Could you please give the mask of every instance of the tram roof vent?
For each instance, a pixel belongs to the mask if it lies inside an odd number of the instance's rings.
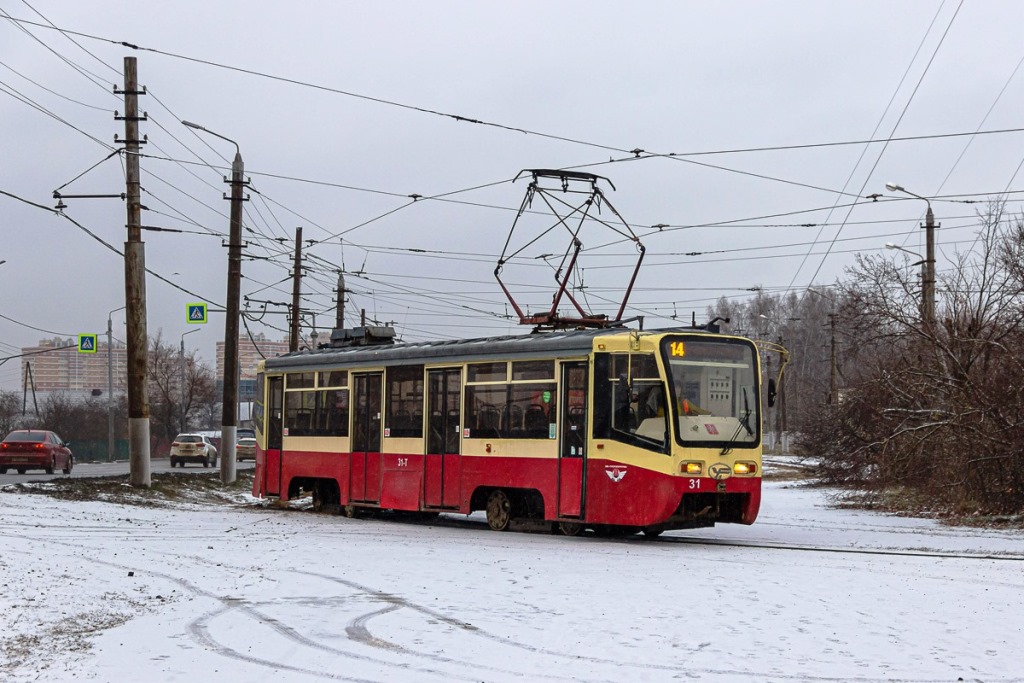
[[[332,331],[330,347],[336,348],[354,346],[368,346],[393,344],[396,336],[395,329],[389,326],[362,326],[351,328],[336,328]]]

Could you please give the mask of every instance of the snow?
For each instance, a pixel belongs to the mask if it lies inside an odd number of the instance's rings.
[[[450,517],[433,526],[388,519],[348,519],[296,510],[187,504],[171,509],[56,500],[47,496],[0,492],[0,680],[5,681],[315,681],[959,681],[1024,681],[1024,532],[945,527],[936,522],[830,508],[827,491],[767,481],[757,524],[670,533],[656,541],[490,532],[478,518]]]

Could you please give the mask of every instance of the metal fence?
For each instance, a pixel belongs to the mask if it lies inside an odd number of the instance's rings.
[[[70,445],[76,462],[106,462],[114,460],[129,460],[129,445],[127,439],[115,440],[113,458],[108,452],[108,440],[73,440]]]

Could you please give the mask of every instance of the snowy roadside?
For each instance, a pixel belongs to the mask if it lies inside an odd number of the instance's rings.
[[[452,517],[434,526],[384,519],[349,520],[304,511],[263,509],[241,489],[224,494],[213,485],[184,492],[125,493],[144,498],[140,506],[0,491],[0,630],[0,681],[187,681],[210,679],[296,681],[335,680],[412,681],[450,680],[657,681],[684,678],[718,681],[1022,681],[1018,644],[1024,632],[1024,533],[947,527],[933,521],[830,508],[827,491],[780,481],[766,482],[762,515],[754,526],[670,533],[656,542],[490,532],[474,518]]]

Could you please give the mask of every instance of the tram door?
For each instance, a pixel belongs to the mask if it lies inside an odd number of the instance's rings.
[[[276,376],[267,378],[268,392],[265,417],[266,421],[267,437],[265,454],[262,473],[264,486],[263,493],[269,495],[280,495],[280,486],[282,471],[283,409],[283,376]]]
[[[438,507],[455,508],[459,507],[460,484],[461,372],[461,368],[428,370],[427,387],[428,391],[427,406],[428,417],[424,481],[424,503],[426,507]]]
[[[561,389],[561,428],[560,435],[558,477],[559,481],[558,517],[580,518],[584,517],[583,494],[585,488],[586,440],[588,372],[587,362],[569,362],[562,364]]]
[[[380,498],[381,476],[381,435],[382,382],[383,372],[353,374],[353,395],[351,401],[353,407],[352,448],[350,475],[350,497],[353,501],[379,503]]]

